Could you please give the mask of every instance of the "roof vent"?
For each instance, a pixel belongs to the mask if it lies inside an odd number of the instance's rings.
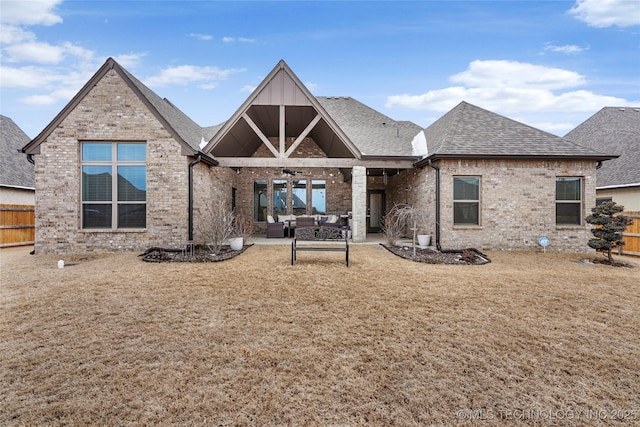
[[[622,111],[626,111],[626,109],[625,108],[621,108],[618,110]]]

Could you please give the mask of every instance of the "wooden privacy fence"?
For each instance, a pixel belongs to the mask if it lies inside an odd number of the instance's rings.
[[[35,239],[35,210],[33,205],[22,205],[2,204],[0,207],[0,247],[16,246],[33,244]]]
[[[640,211],[627,211],[620,214],[625,215],[632,219],[633,222],[627,228],[623,234],[623,238],[625,245],[621,248],[619,248],[619,254],[624,255],[629,255],[640,256]]]

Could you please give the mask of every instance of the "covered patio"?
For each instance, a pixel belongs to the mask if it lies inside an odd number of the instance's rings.
[[[277,65],[229,120],[220,126],[209,129],[211,136],[202,149],[204,153],[217,159],[219,167],[232,168],[236,173],[232,204],[235,209],[251,215],[259,232],[265,232],[269,219],[279,222],[283,215],[287,222],[292,215],[336,215],[346,225],[350,226],[354,243],[366,241],[368,232],[380,230],[379,220],[385,212],[384,197],[388,178],[400,171],[412,168],[417,156],[407,156],[407,146],[422,129],[408,122],[395,122],[348,97],[314,97],[284,62],[280,61]],[[377,176],[380,183],[375,189],[377,195],[371,198],[367,188]]]

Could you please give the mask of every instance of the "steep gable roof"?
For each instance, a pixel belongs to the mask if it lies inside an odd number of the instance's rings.
[[[23,151],[30,154],[35,154],[39,152],[39,146],[83,99],[87,96],[91,90],[109,71],[114,70],[132,90],[162,124],[166,129],[182,147],[182,154],[187,155],[195,155],[199,150],[199,145],[203,136],[202,129],[179,109],[167,100],[160,97],[117,63],[113,58],[108,58],[104,64],[40,134],[25,146]],[[212,163],[214,159],[209,159]]]
[[[597,188],[611,187],[640,186],[640,108],[626,107],[604,107],[573,130],[566,134],[564,138],[584,146],[597,150],[615,153],[619,155],[617,159],[606,162],[597,172]]]
[[[547,158],[562,159],[575,158],[600,160],[615,159],[615,155],[604,154],[535,128],[473,105],[463,101],[426,129],[425,133],[429,158]]]
[[[34,189],[34,165],[28,161],[26,156],[20,152],[21,148],[31,139],[9,118],[0,114],[0,185],[4,186]]]
[[[277,136],[282,142],[286,136],[297,136],[307,131],[329,157],[354,157],[359,158],[361,154],[356,146],[336,123],[332,116],[327,113],[321,103],[310,92],[284,61],[280,60],[274,68],[231,117],[217,131],[203,150],[216,156],[250,156],[263,143],[269,146],[264,139]],[[287,153],[283,153],[282,147],[269,147],[281,157],[286,157]],[[278,108],[285,107],[286,119],[282,117]]]

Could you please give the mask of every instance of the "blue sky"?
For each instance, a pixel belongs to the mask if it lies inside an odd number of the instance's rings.
[[[162,97],[166,97],[202,126],[216,125],[230,117],[280,59],[284,59],[315,96],[350,96],[397,120],[410,120],[424,128],[463,100],[561,136],[605,106],[640,106],[640,0],[504,1],[258,1],[122,1],[0,0],[1,34],[0,113],[13,119],[30,137],[35,138],[108,58],[112,57]]]

